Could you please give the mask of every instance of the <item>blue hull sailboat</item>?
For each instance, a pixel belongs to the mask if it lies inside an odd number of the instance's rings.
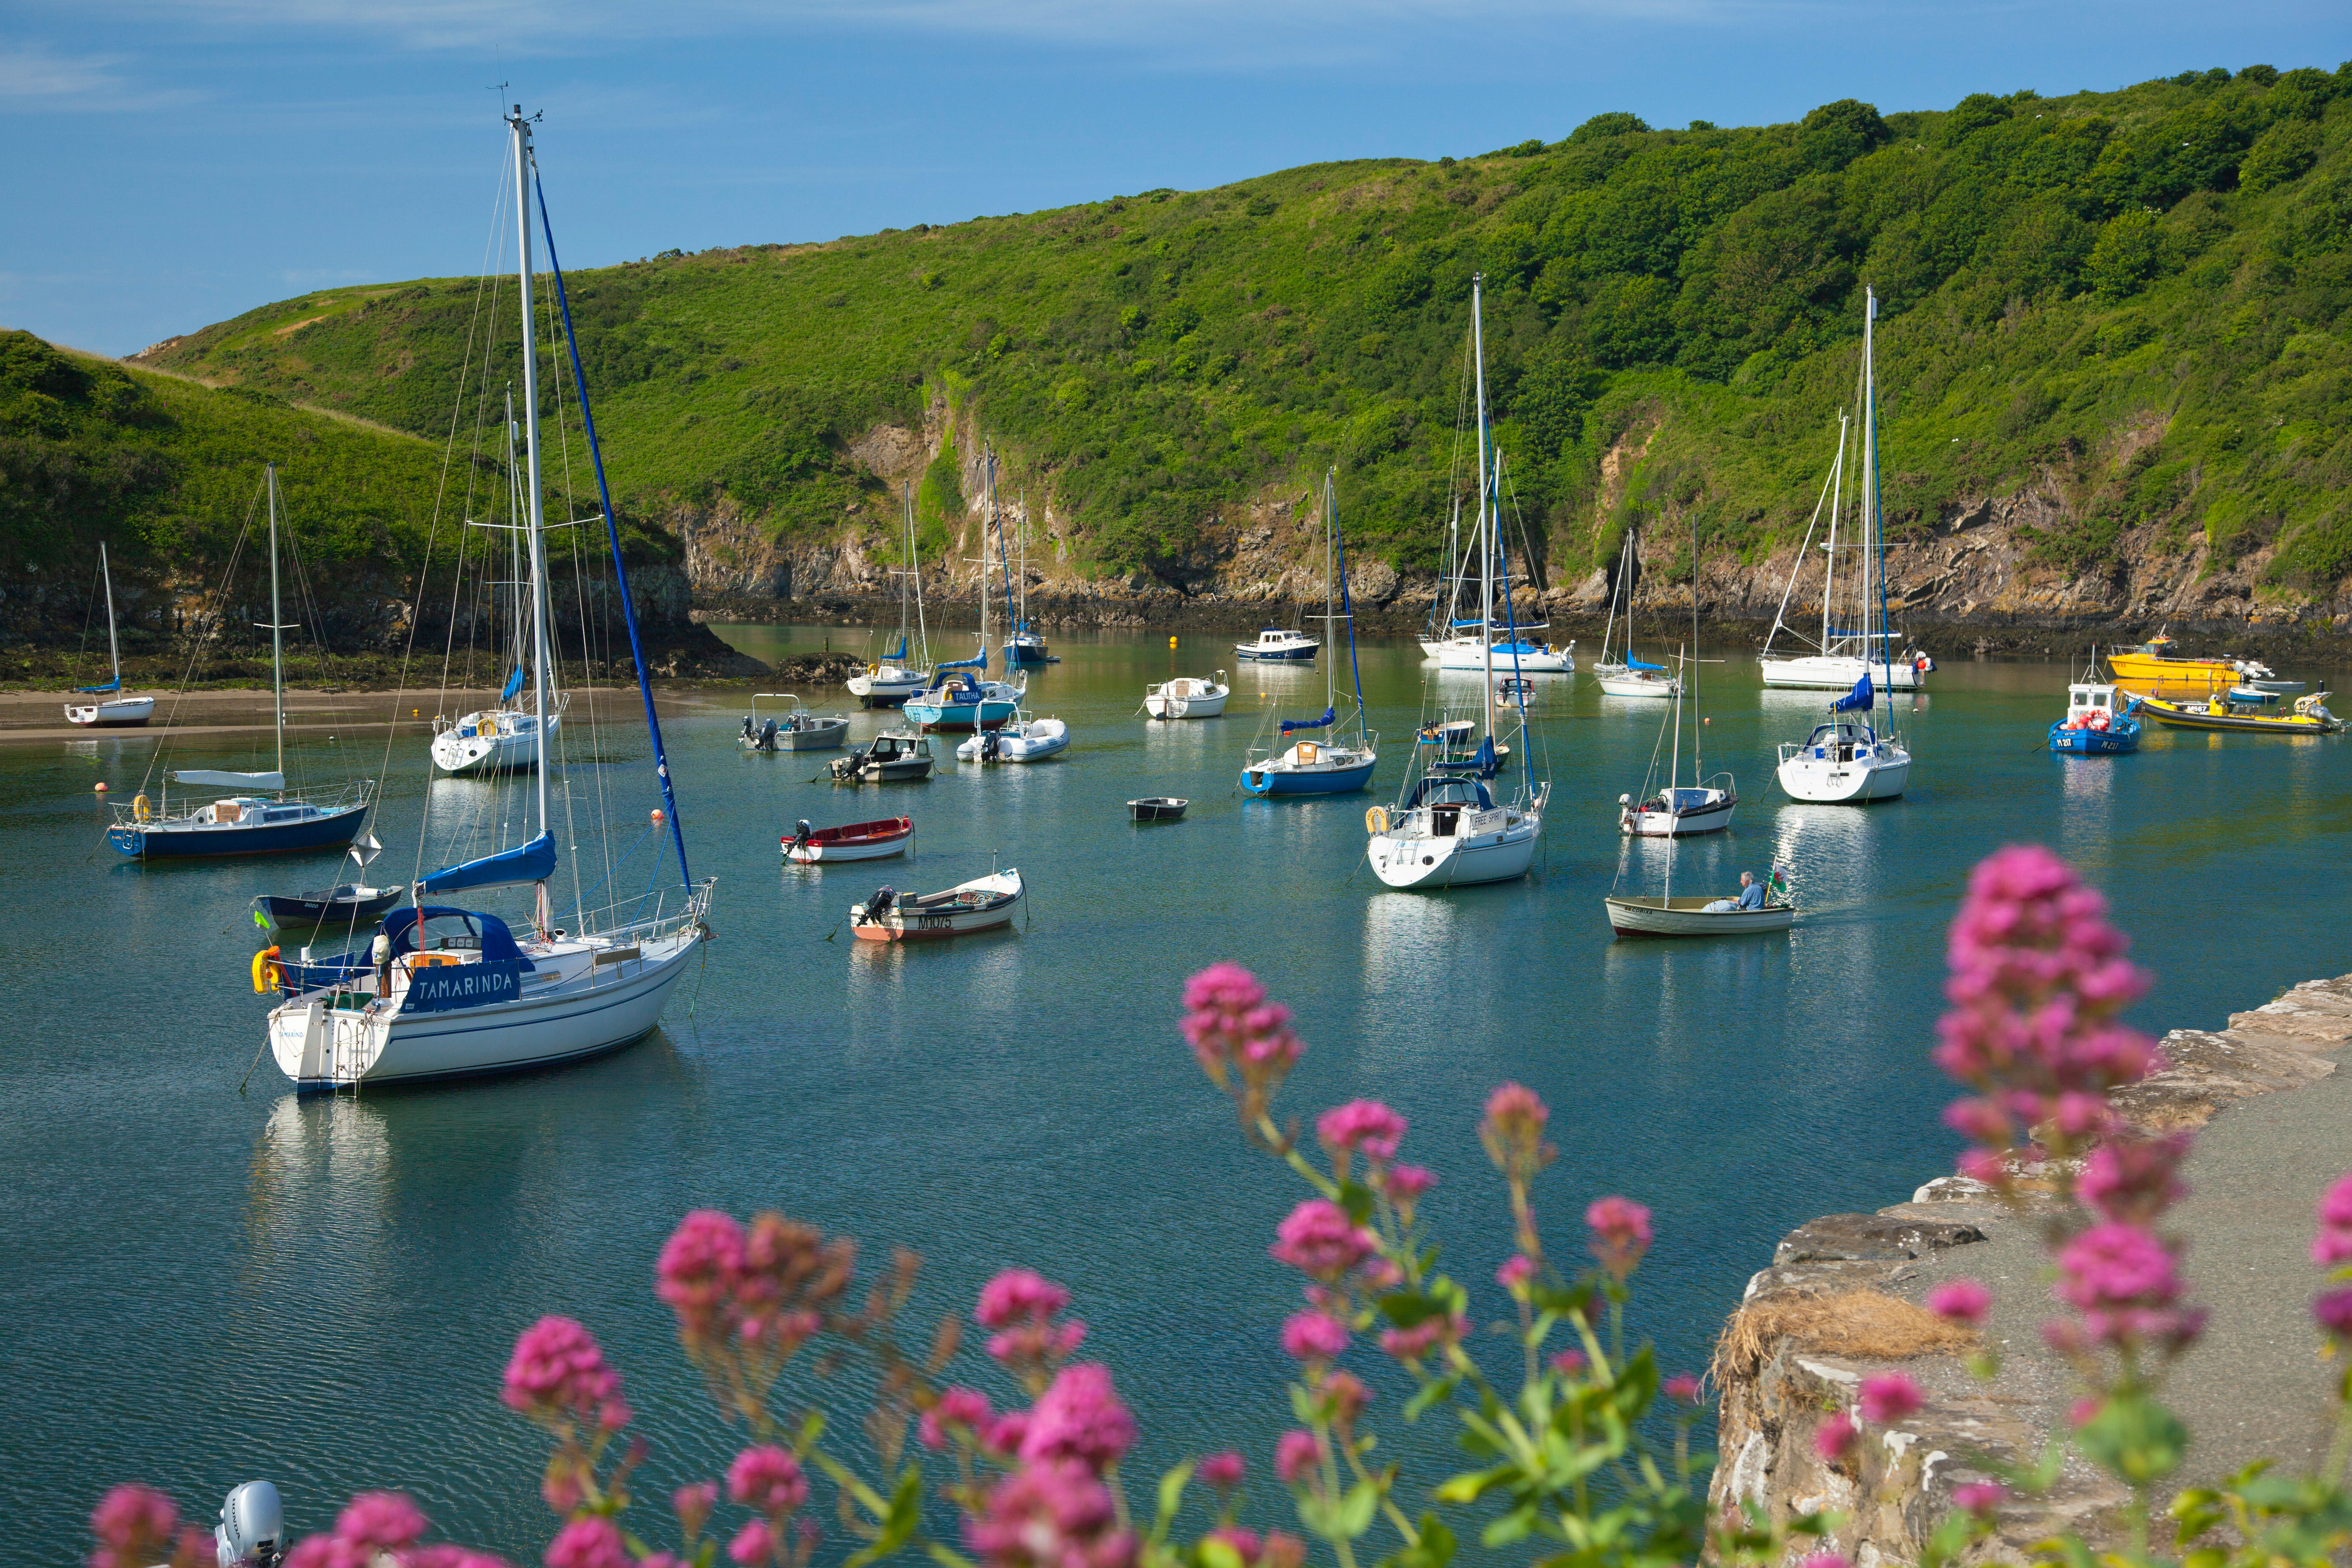
[[[1343,721],[1337,713],[1337,660],[1327,662],[1327,709],[1318,718],[1280,720],[1276,742],[1328,730],[1328,739],[1303,738],[1277,751],[1252,748],[1240,778],[1240,788],[1257,796],[1328,795],[1358,792],[1368,786],[1377,765],[1377,734],[1364,730],[1362,696],[1342,548],[1338,529],[1332,473],[1327,471],[1323,500],[1327,540],[1327,635],[1336,639],[1338,626],[1347,626],[1349,661],[1355,689],[1352,713]]]
[[[667,998],[706,939],[713,883],[692,881],[589,397],[526,119],[518,108],[509,119],[518,232],[518,314],[525,334],[520,359],[525,426],[523,523],[528,552],[533,711],[548,712],[551,646],[541,457],[531,220],[534,196],[548,258],[577,414],[594,477],[646,717],[660,805],[650,813],[654,868],[644,889],[593,910],[575,876],[572,909],[558,925],[551,884],[559,867],[552,819],[564,814],[572,838],[572,809],[551,800],[548,731],[532,736],[532,838],[430,871],[414,885],[414,904],[393,910],[371,943],[338,957],[278,965],[282,1001],[268,1015],[265,1045],[298,1090],[434,1080],[543,1067],[610,1051],[641,1037],[657,1024]],[[454,895],[530,888],[525,913],[499,914],[445,901]],[[660,886],[664,825],[681,881]],[[614,858],[608,846],[601,891],[628,864],[635,847]]]
[[[129,806],[117,806],[105,839],[112,849],[131,859],[217,858],[316,850],[349,846],[364,824],[373,800],[373,780],[358,780],[321,801],[287,792],[282,637],[283,629],[278,564],[278,496],[274,462],[265,466],[271,574],[272,657],[277,767],[268,772],[163,768],[160,801],[152,805],[142,788]],[[173,809],[169,785],[175,782],[184,786],[223,788],[244,792]]]

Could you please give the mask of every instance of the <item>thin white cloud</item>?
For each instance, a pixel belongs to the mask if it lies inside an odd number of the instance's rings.
[[[138,85],[122,75],[123,58],[114,55],[63,55],[45,46],[0,43],[0,112],[123,111],[167,108],[193,101],[197,95],[180,89],[157,89]]]

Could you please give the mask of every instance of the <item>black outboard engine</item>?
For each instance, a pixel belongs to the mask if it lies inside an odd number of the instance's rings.
[[[895,904],[896,893],[892,887],[885,884],[866,902],[866,917],[869,921],[878,921],[886,916]]]
[[[755,732],[753,717],[748,715],[743,719],[741,732],[742,740],[751,741],[754,739]]]
[[[760,733],[757,744],[759,749],[772,751],[776,750],[778,727],[777,721],[772,718],[766,721]]]
[[[796,824],[796,829],[792,847],[796,849],[805,847],[813,836],[814,831],[812,823],[807,819],[800,819]]]
[[[987,731],[982,733],[981,747],[981,757],[983,762],[997,760],[1000,754],[1001,737],[998,731]]]
[[[230,1491],[220,1511],[220,1523],[214,1533],[218,1568],[277,1568],[283,1559],[286,1535],[281,1500],[276,1488],[268,1481],[248,1481]]]

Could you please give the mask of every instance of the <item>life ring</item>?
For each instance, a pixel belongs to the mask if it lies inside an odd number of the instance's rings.
[[[256,953],[252,961],[251,971],[254,990],[257,994],[266,994],[277,988],[278,983],[277,960],[281,951],[278,946],[273,945]]]
[[[866,668],[866,672],[869,678],[878,677],[878,665],[869,664]]]
[[[149,797],[142,791],[134,796],[133,806],[134,817],[139,820],[148,820],[153,816],[152,809]]]
[[[1385,808],[1379,805],[1368,807],[1364,819],[1368,833],[1376,836],[1385,835],[1388,830],[1388,819]]]

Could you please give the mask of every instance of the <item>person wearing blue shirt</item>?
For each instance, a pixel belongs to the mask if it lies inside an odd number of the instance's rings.
[[[1764,905],[1766,890],[1763,885],[1756,881],[1751,872],[1744,871],[1740,874],[1741,891],[1736,901],[1729,899],[1717,899],[1706,905],[1702,912],[1729,912],[1761,909]]]

